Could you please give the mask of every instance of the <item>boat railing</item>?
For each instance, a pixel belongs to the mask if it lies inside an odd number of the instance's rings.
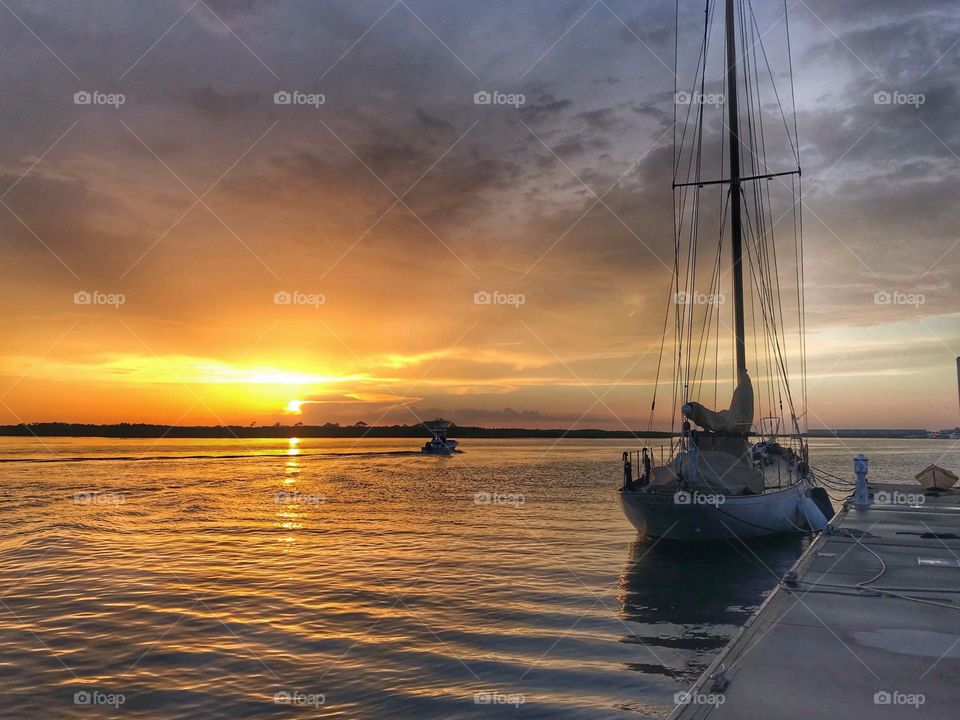
[[[660,457],[658,463],[654,449],[646,447],[638,450],[627,450],[622,452],[622,458],[624,469],[624,487],[636,484],[642,487],[648,483],[655,467],[664,465],[669,458],[665,458],[664,448],[662,445],[658,448]],[[645,478],[647,472],[644,466],[643,455],[645,450],[649,459],[649,475]]]

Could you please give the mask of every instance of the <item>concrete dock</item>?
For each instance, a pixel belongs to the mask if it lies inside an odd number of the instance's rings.
[[[871,485],[871,506],[858,510],[848,501],[833,520],[834,531],[818,536],[764,604],[682,699],[670,720],[705,718],[712,720],[788,720],[902,718],[917,720],[960,719],[960,491],[924,495],[920,485]]]

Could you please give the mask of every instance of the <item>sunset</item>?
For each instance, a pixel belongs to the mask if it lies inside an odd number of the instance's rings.
[[[671,153],[673,6],[566,3],[544,15],[530,4],[477,8],[391,3],[221,2],[99,3],[85,8],[62,3],[11,4],[4,11],[6,126],[2,237],[7,274],[2,362],[4,422],[270,423],[283,420],[290,399],[301,399],[304,422],[409,421],[440,413],[470,424],[541,427],[646,428],[672,256],[668,183],[661,181]],[[805,188],[811,427],[953,427],[959,407],[948,391],[960,342],[957,318],[957,137],[950,27],[925,10],[864,26],[857,13],[810,5],[791,17]],[[874,92],[901,89],[926,96],[917,106],[874,105]],[[474,105],[474,93],[488,89],[525,96],[520,106]],[[889,56],[882,34],[905,22],[915,29],[899,39],[906,64]],[[276,92],[322,93],[323,104],[275,105]],[[121,105],[74,104],[76,91],[122,94]],[[476,305],[475,292],[522,295],[522,304]],[[915,294],[923,303],[875,304],[876,292]],[[873,408],[862,399],[879,393],[912,400]],[[77,293],[100,293],[85,305],[75,302]]]
[[[866,676],[864,686],[831,688],[836,717],[947,717],[956,703],[957,642],[956,519],[960,465],[960,10],[949,2],[697,0],[97,0],[0,0],[0,237],[4,331],[0,337],[0,478],[5,529],[0,535],[0,655],[20,675],[0,674],[0,690],[25,704],[0,717],[405,717],[696,718],[809,717],[810,690],[826,685],[797,666]],[[790,679],[774,670],[792,641],[779,635],[808,591],[811,614],[843,644],[792,660]],[[729,667],[765,692],[762,699],[725,691]],[[886,628],[885,621],[908,616],[921,626]],[[909,558],[888,555],[902,541]]]

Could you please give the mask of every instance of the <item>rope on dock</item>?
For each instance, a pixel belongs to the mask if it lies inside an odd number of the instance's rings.
[[[867,587],[884,575],[887,569],[886,564],[881,556],[862,542],[860,538],[870,534],[861,530],[828,526],[824,533],[831,535],[848,537],[877,558],[881,565],[880,572],[869,579],[853,585],[830,583],[801,583],[810,587],[805,592],[821,592],[839,594],[847,593],[836,593],[835,589],[854,590],[860,595],[864,595],[877,597],[885,595],[923,604],[955,610],[960,610],[958,605],[920,598],[884,588],[872,587]],[[915,588],[916,592],[927,592],[935,590],[920,588]],[[821,590],[817,588],[830,588],[834,590]],[[794,579],[794,585],[799,583]],[[791,589],[784,585],[785,589]]]

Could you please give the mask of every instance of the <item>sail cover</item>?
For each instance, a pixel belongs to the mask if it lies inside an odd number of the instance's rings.
[[[695,446],[674,456],[666,465],[653,468],[651,485],[675,489],[681,487],[690,491],[728,495],[758,494],[763,492],[765,484],[763,473],[752,465],[750,445],[744,437],[700,433]]]
[[[697,425],[708,431],[723,434],[748,434],[753,423],[754,407],[754,397],[752,383],[746,371],[739,375],[738,384],[733,393],[729,409],[717,411],[710,410],[698,402],[687,402],[682,409],[684,415]]]

